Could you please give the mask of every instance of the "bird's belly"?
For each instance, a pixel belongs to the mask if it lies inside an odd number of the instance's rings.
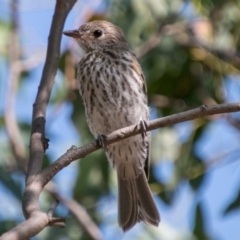
[[[114,106],[114,105],[110,103],[106,103],[106,104],[103,109],[98,106],[96,106],[93,110],[91,114],[89,112],[87,108],[85,107],[86,108],[86,112],[88,123],[89,126],[94,136],[96,137],[100,134],[102,134],[106,135],[116,130],[135,124],[139,123],[142,120],[147,120],[148,114],[148,110],[147,106],[138,106],[132,107],[128,106],[123,108],[118,106]]]
[[[120,64],[110,63],[109,65],[107,60],[99,62],[93,62],[86,67],[86,69],[95,67],[94,73],[87,75],[87,69],[86,72],[87,77],[83,77],[84,74],[80,77],[79,85],[79,89],[85,106],[85,110],[89,127],[94,136],[96,137],[100,134],[106,135],[116,130],[138,123],[142,120],[148,120],[149,115],[149,111],[147,103],[146,93],[145,93],[138,74],[131,68],[127,69],[123,74],[123,69],[120,68]],[[83,69],[81,73],[84,73]]]

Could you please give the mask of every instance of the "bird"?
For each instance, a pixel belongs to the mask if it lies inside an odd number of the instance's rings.
[[[77,85],[85,108],[85,112],[88,125],[93,135],[104,148],[105,152],[110,164],[117,171],[118,187],[118,223],[124,232],[128,231],[137,223],[141,221],[158,227],[160,220],[160,215],[152,194],[148,184],[149,153],[150,151],[150,133],[145,131],[143,133],[106,146],[104,144],[104,136],[122,128],[140,123],[144,130],[149,119],[149,110],[147,100],[147,94],[146,81],[142,70],[135,54],[131,51],[121,28],[107,21],[101,20],[95,20],[82,25],[76,30],[65,31],[62,33],[75,39],[77,43],[86,53],[81,59],[77,68]]]

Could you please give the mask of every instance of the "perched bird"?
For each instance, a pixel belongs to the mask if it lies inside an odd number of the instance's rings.
[[[144,128],[144,121],[149,120],[149,109],[147,104],[146,85],[145,79],[140,66],[136,57],[130,50],[122,30],[118,27],[111,23],[106,21],[93,21],[83,25],[77,30],[62,32],[66,35],[74,38],[77,42],[87,53],[80,61],[78,65],[77,83],[85,108],[88,125],[95,138],[99,138],[99,136],[106,135],[116,130],[132,125],[137,124],[141,122]],[[140,134],[107,146],[105,148],[105,152],[112,167],[117,171],[119,195],[118,196],[118,222],[123,231],[127,231],[140,221],[157,226],[160,221],[160,216],[147,182],[148,176],[149,153],[150,145],[150,133]]]

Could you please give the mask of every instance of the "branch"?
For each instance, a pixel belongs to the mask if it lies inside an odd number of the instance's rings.
[[[47,214],[44,213],[40,211],[36,211],[29,219],[22,223],[17,226],[9,231],[3,234],[0,238],[0,240],[10,240],[8,239],[15,240],[23,240],[28,239],[32,236],[34,236],[39,233],[42,229],[48,225],[49,221]]]
[[[27,239],[35,235],[45,227],[50,225],[57,226],[62,226],[63,219],[50,219],[52,214],[52,210],[47,214],[40,211],[38,200],[43,187],[50,181],[52,177],[64,167],[68,165],[73,161],[86,155],[100,148],[99,143],[95,141],[89,144],[79,148],[73,146],[63,155],[46,169],[42,171],[42,164],[44,152],[45,151],[43,142],[44,138],[46,109],[50,96],[59,61],[61,36],[65,19],[76,0],[57,0],[50,33],[46,60],[37,96],[33,107],[32,126],[32,130],[30,142],[30,155],[26,183],[26,187],[23,198],[23,211],[25,216],[28,220],[3,235],[0,239]],[[240,110],[240,103],[227,104],[208,106],[203,106],[199,108],[185,112],[162,118],[147,122],[147,131],[189,120],[210,115],[224,113],[235,112]],[[125,139],[143,132],[141,124],[127,127],[116,131],[108,135],[105,142],[106,145]],[[56,207],[55,203],[52,207]]]
[[[28,188],[29,192],[25,191],[25,195],[29,195],[29,199],[38,199],[38,194],[51,178],[64,167],[68,165],[73,161],[79,158],[81,158],[94,151],[101,148],[99,147],[97,140],[82,147],[78,148],[73,146],[63,155],[56,161],[47,168],[40,173],[35,177],[35,182],[33,182],[31,186],[34,189]],[[146,130],[150,131],[158,128],[167,126],[185,121],[192,120],[197,118],[204,117],[211,115],[218,114],[234,112],[240,111],[240,102],[234,103],[206,106],[204,105],[198,108],[181,113],[165,117],[150,121],[146,123]],[[32,227],[27,236],[34,236],[39,232],[46,226],[51,224],[55,225],[59,224],[60,220],[64,221],[61,219],[57,219],[56,223],[55,221],[48,218],[47,214],[41,212],[35,208],[34,209],[35,205],[29,204],[34,208],[30,209],[32,213],[29,219],[25,222],[21,224],[7,233],[4,234],[0,239],[26,239],[26,230],[27,226],[32,226]],[[106,136],[105,144],[108,145],[113,143],[130,137],[139,134],[143,132],[141,124],[138,124],[121,129],[114,132]],[[81,209],[78,214],[84,214]],[[72,208],[76,207],[71,201]],[[34,222],[34,225],[31,224]]]
[[[146,122],[146,131],[150,131],[159,128],[171,125],[182,122],[204,117],[211,115],[218,114],[234,112],[240,111],[240,102],[233,103],[214,105],[208,106],[204,105],[198,108],[180,113]],[[77,148],[76,146],[72,146],[67,152],[60,157],[40,174],[39,178],[44,187],[52,177],[56,175],[60,170],[67,166],[72,162],[77,159],[82,158],[88,154],[100,149],[100,147],[97,140],[82,147]],[[141,124],[137,124],[117,130],[106,136],[105,146],[141,133],[143,132],[142,126]]]
[[[44,189],[48,191],[54,198],[59,200],[59,201],[67,207],[74,217],[75,217],[82,227],[86,232],[90,238],[91,239],[96,240],[103,239],[102,233],[101,232],[94,222],[92,220],[84,208],[78,203],[75,200],[61,196],[55,189],[52,184],[48,184]]]
[[[236,51],[232,51],[220,50],[206,44],[196,37],[186,33],[186,29],[187,31],[191,25],[191,22],[183,21],[183,22],[171,24],[167,24],[160,26],[160,30],[150,38],[134,51],[137,57],[140,58],[156,47],[161,43],[163,37],[166,36],[176,35],[177,42],[183,46],[188,47],[194,47],[201,48],[219,59],[224,60],[222,61],[231,67],[225,68],[228,73],[231,69],[231,72],[235,72],[239,73],[240,67],[240,56]],[[212,57],[209,61],[210,66],[213,61]],[[185,32],[184,37],[180,34]],[[220,69],[223,71],[221,65]]]
[[[20,130],[16,118],[14,108],[19,77],[22,71],[29,71],[41,62],[46,54],[45,51],[38,52],[26,60],[20,60],[20,50],[18,40],[18,32],[17,23],[18,15],[17,3],[13,0],[12,7],[12,35],[10,39],[9,50],[10,68],[6,98],[5,112],[4,119],[5,117],[6,128],[15,158],[16,158],[18,167],[26,174],[27,168],[26,166],[28,161],[23,143],[23,140],[20,134]],[[65,226],[65,219],[54,218],[52,217],[54,209],[57,207],[57,201],[55,201],[47,213],[48,223],[45,220],[46,215],[42,214],[35,217],[39,217],[39,221],[34,221],[33,216],[27,221],[17,227],[6,234],[2,235],[1,239],[11,237],[11,239],[22,239],[27,238],[32,234],[34,235],[41,231],[47,224],[61,227]],[[54,188],[52,182],[49,182],[45,189],[53,198],[61,200],[62,202],[76,218],[76,219],[92,240],[93,239],[102,239],[101,233],[96,224],[91,219],[83,207],[78,203],[76,201],[61,197]],[[28,224],[33,220],[34,224]],[[25,236],[27,232],[30,234]],[[80,214],[81,212],[85,214]]]
[[[30,155],[29,159],[27,176],[26,181],[26,186],[23,198],[23,211],[26,219],[31,215],[33,211],[37,211],[40,210],[38,200],[39,196],[42,190],[41,185],[38,181],[38,176],[41,171],[43,159],[44,151],[45,151],[43,142],[45,138],[45,122],[46,108],[49,101],[50,96],[59,62],[60,54],[60,46],[63,28],[65,20],[69,12],[74,4],[75,4],[76,0],[57,0],[49,37],[48,42],[47,54],[42,76],[40,84],[36,98],[33,108],[32,125],[32,131],[30,141]]]
[[[196,36],[192,36],[188,34],[189,35],[180,36],[176,37],[177,43],[185,47],[198,48],[202,49],[210,55],[198,54],[198,60],[206,60],[204,61],[213,68],[217,68],[219,72],[220,71],[226,73],[232,72],[235,73],[239,73],[240,67],[240,58],[239,53],[233,50],[229,50],[229,51],[225,50],[221,50],[217,48],[215,48],[202,41],[197,37]],[[216,58],[220,60],[224,62],[218,67],[214,66],[214,59]],[[208,56],[209,60],[207,62],[207,58]]]
[[[41,184],[37,181],[39,172],[41,172],[42,163],[44,151],[42,141],[44,137],[46,107],[50,97],[50,95],[58,65],[60,52],[60,44],[63,27],[66,17],[74,4],[75,4],[76,0],[70,0],[66,1],[62,0],[57,0],[50,33],[47,54],[46,60],[41,81],[35,102],[33,111],[32,128],[32,132],[30,142],[30,156],[26,181],[26,187],[23,198],[23,211],[25,216],[28,220],[19,225],[3,235],[2,235],[1,239],[28,239],[41,231],[45,227],[49,225],[55,225],[59,226],[59,221],[54,221],[57,219],[52,219],[50,220],[48,215],[40,211],[38,200],[40,192],[42,191]],[[17,62],[18,55],[18,51],[11,56],[15,56],[13,60]],[[18,68],[18,75],[20,71]]]
[[[146,54],[151,50],[159,45],[164,35],[172,35],[180,33],[184,30],[185,30],[187,22],[182,22],[180,23],[168,24],[161,26],[159,31],[149,39],[136,49],[135,49],[134,53],[136,54],[137,58],[140,58]]]

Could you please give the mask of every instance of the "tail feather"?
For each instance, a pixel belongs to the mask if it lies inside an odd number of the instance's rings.
[[[131,193],[135,191],[134,190],[133,182],[129,182],[119,177],[118,178],[119,191],[118,210],[118,219],[120,227],[122,227],[125,232],[134,226],[138,218],[138,206],[135,204],[137,200],[137,195]]]
[[[158,225],[160,221],[160,216],[158,210],[156,206],[150,189],[148,185],[147,180],[144,173],[143,173],[139,175],[139,176],[136,180],[137,191],[138,195],[139,204],[139,208],[141,220],[145,222],[153,225],[158,226]]]
[[[118,212],[118,219],[120,227],[122,227],[123,231],[126,231],[133,227],[137,222],[142,221],[151,225],[158,226],[160,219],[159,213],[153,198],[149,187],[147,181],[144,171],[145,170],[141,170],[141,172],[136,179],[136,177],[132,177],[127,179],[122,177],[122,173],[121,175],[119,170],[118,172],[118,187],[119,191]]]

